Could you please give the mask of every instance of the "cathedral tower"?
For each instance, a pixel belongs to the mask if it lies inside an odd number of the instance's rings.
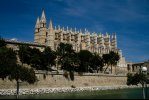
[[[45,14],[43,9],[42,11],[42,15],[40,19],[40,36],[39,43],[41,44],[45,44],[47,41],[47,36],[48,34],[46,24],[46,19]]]
[[[38,16],[37,21],[35,27],[35,31],[34,42],[37,43],[38,43],[40,36],[40,32],[39,34],[40,28],[40,23],[39,18]]]
[[[48,31],[47,38],[47,44],[46,45],[51,47],[52,50],[54,50],[54,46],[55,34],[53,29],[52,20],[50,20]]]

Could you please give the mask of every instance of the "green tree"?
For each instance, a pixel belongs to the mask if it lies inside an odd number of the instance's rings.
[[[112,74],[112,66],[115,66],[115,75],[116,73],[116,66],[120,58],[119,54],[112,51],[110,51],[109,56],[110,54],[110,59],[111,71]]]
[[[147,77],[148,76],[143,73],[135,73],[134,75],[130,73],[128,73],[127,76],[127,83],[125,84],[130,85],[136,85],[141,84],[143,89],[143,96],[145,99],[145,94],[144,89],[145,81],[147,83],[149,80]]]
[[[5,43],[4,39],[0,38],[0,78],[4,79],[3,80],[10,74],[13,67],[16,63],[17,62],[16,53],[17,52],[15,52],[11,49],[6,47],[6,43]]]
[[[17,83],[17,96],[18,98],[19,88],[19,80],[23,81],[27,81],[29,83],[33,83],[37,80],[36,79],[35,73],[33,69],[29,69],[17,64],[17,61],[16,52],[11,49],[6,47],[6,45],[4,45],[0,47],[0,78],[4,80],[5,78],[9,77],[10,80],[15,79]]]
[[[104,71],[104,74],[108,68],[110,64],[110,55],[108,54],[104,54],[102,55],[103,61],[105,66],[107,66]]]
[[[41,70],[45,69],[45,67],[43,63],[43,61],[42,54],[40,50],[36,48],[29,48],[31,49],[27,49],[30,50],[28,52],[30,59],[29,57],[29,62],[31,66],[32,67],[36,69],[37,70]]]
[[[15,65],[17,61],[16,54],[12,49],[4,47],[0,47],[0,78],[2,78],[4,80],[11,72],[11,71]]]
[[[61,68],[68,71],[72,71],[74,68],[76,59],[75,58],[76,53],[74,51],[71,44],[68,44],[60,43],[57,49],[58,61],[61,66]]]
[[[101,58],[98,54],[94,53],[90,61],[90,65],[93,69],[97,71],[98,74],[98,70],[102,71],[104,65],[102,57]]]
[[[6,46],[6,44],[3,38],[0,37],[0,47]]]
[[[31,52],[32,49],[28,46],[26,45],[20,45],[19,48],[18,55],[20,60],[23,66],[24,62],[25,63],[29,65],[30,64]]]
[[[12,67],[14,68],[12,69],[10,74],[9,77],[10,80],[16,80],[17,86],[17,91],[16,95],[17,93],[17,97],[18,99],[19,91],[19,84],[20,80],[22,82],[29,82],[27,83],[32,84],[36,82],[37,78],[33,69],[24,67],[20,65],[16,64],[17,65]]]
[[[88,70],[92,56],[93,56],[91,52],[87,50],[82,50],[78,53],[79,63],[80,61],[79,66],[80,64],[79,69],[79,71],[84,72],[88,72]]]
[[[56,52],[52,51],[51,48],[48,47],[46,48],[45,49],[42,53],[42,62],[44,63],[42,63],[44,66],[44,70],[45,68],[48,72],[48,70],[53,70],[51,68],[54,64],[55,66]]]
[[[118,53],[116,53],[112,51],[110,51],[109,54],[103,54],[103,57],[102,55],[104,62],[104,64],[107,66],[104,72],[105,72],[110,65],[111,65],[111,74],[112,72],[112,66],[115,66],[115,72],[116,70],[116,66],[120,58]]]

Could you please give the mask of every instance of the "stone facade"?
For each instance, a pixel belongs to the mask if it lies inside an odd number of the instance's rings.
[[[104,54],[109,53],[109,51],[113,51],[119,53],[120,57],[120,60],[118,66],[123,67],[127,67],[127,65],[125,59],[122,55],[122,51],[121,50],[117,48],[117,38],[116,33],[112,33],[114,34],[110,36],[107,32],[105,35],[101,33],[100,34],[94,33],[92,33],[88,32],[85,28],[85,32],[80,31],[82,30],[77,31],[75,27],[74,32],[71,27],[69,30],[67,26],[66,31],[63,26],[62,29],[60,26],[53,28],[52,22],[50,19],[49,27],[47,27],[46,19],[45,14],[43,9],[41,18],[38,17],[37,20],[35,27],[34,42],[35,43],[45,45],[51,47],[52,50],[56,50],[58,45],[60,42],[72,44],[73,48],[76,52],[79,52],[81,50],[88,50],[93,53],[95,53],[95,52],[101,55]]]

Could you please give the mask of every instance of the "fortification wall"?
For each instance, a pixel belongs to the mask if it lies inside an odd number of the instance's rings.
[[[75,76],[74,81],[69,80],[67,79],[62,75],[47,75],[45,80],[43,77],[43,74],[37,74],[38,79],[39,81],[32,85],[30,85],[27,83],[26,82],[20,83],[20,88],[42,88],[49,87],[47,88],[54,87],[71,87],[72,85],[76,87],[93,86],[107,86],[111,85],[109,86],[120,85],[126,85],[127,77],[123,76],[104,76],[100,75],[94,76]],[[10,81],[6,79],[7,80],[0,80],[0,89],[11,89],[9,88],[14,89],[12,88],[16,89],[16,82],[14,81]]]

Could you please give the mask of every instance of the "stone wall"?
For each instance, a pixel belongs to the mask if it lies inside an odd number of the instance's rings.
[[[74,81],[69,80],[71,79],[67,79],[62,75],[47,75],[45,80],[43,77],[43,74],[37,74],[38,80],[35,84],[31,85],[27,84],[29,83],[24,82],[20,83],[20,88],[39,88],[50,87],[48,88],[53,87],[51,88],[56,87],[71,87],[72,85],[76,87],[97,86],[104,86],[121,85],[126,85],[127,77],[123,76],[115,76],[105,75],[107,76],[102,75],[88,76],[90,75],[84,76],[75,76],[75,77]],[[16,82],[14,81],[10,81],[6,79],[7,80],[0,80],[0,89],[15,89],[16,87]]]

